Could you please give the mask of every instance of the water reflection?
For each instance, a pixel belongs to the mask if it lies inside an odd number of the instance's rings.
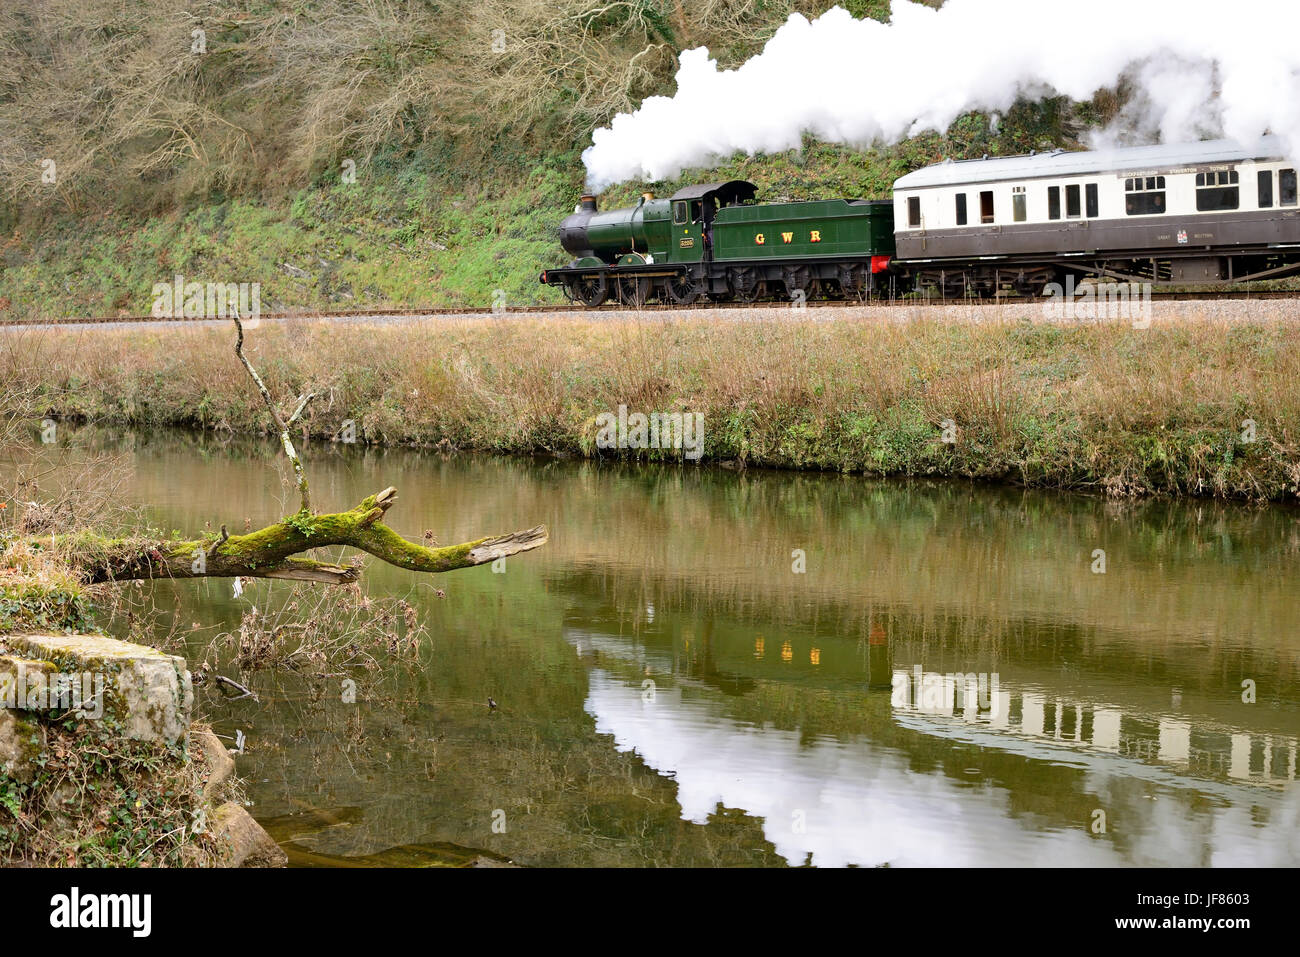
[[[260,704],[207,701],[220,731],[248,733],[249,752],[239,759],[260,819],[277,823],[302,863],[489,859],[548,865],[1300,864],[1300,790],[1295,785],[1300,718],[1300,611],[1292,598],[1300,580],[1295,512],[1202,504],[1128,503],[950,484],[869,482],[855,477],[660,469],[308,447],[304,450],[320,507],[346,507],[389,483],[401,491],[393,525],[412,538],[431,528],[443,542],[545,522],[553,534],[545,549],[509,561],[505,575],[477,569],[438,579],[445,601],[420,577],[371,563],[363,583],[371,594],[409,594],[434,638],[418,666],[383,671],[384,697],[347,706],[333,688],[284,673],[240,676],[259,690]],[[190,436],[82,434],[46,456],[77,455],[76,444],[120,447],[136,467],[128,494],[168,529],[231,521],[232,502],[258,524],[293,508],[271,446]],[[224,583],[157,585],[157,596],[183,621],[230,628],[246,605],[282,602],[285,588],[261,582],[236,600]],[[301,829],[302,807],[351,809],[328,828]],[[1093,549],[1107,550],[1107,574],[1090,571]],[[496,809],[510,822],[503,832],[490,827]]]
[[[569,634],[579,654],[599,653],[632,665],[629,677],[603,668],[593,670],[586,706],[599,731],[676,781],[683,819],[704,825],[718,806],[741,808],[764,820],[764,835],[789,863],[829,866],[930,865],[1026,865],[1063,860],[1079,865],[1285,863],[1300,859],[1300,791],[1292,788],[1277,796],[1251,789],[1294,783],[1296,741],[1202,726],[1195,730],[1200,747],[1193,747],[1191,722],[1057,700],[1049,707],[1044,693],[990,688],[982,703],[975,675],[963,687],[950,675],[899,671],[886,713],[879,693],[863,706],[878,720],[866,720],[864,733],[844,739],[741,720],[727,714],[698,679],[683,677],[664,690],[637,676],[655,672],[653,657],[641,657],[593,634]],[[1016,795],[1005,779],[1035,774],[1038,786],[1090,792],[1111,826],[1136,834],[1137,842],[1105,840],[1066,814],[1038,813],[1038,821],[1016,811]],[[977,766],[919,772],[913,757],[939,747],[954,752],[959,744]],[[1172,829],[1184,832],[1173,846],[1153,845],[1148,836]],[[899,695],[909,685],[939,692],[932,698]]]

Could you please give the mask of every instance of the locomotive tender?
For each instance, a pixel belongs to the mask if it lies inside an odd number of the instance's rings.
[[[664,201],[646,193],[635,208],[600,212],[591,196],[560,226],[561,245],[575,258],[568,266],[543,272],[541,282],[561,287],[571,299],[595,307],[611,299],[630,306],[654,299],[686,305],[706,295],[716,301],[893,296],[914,288],[935,289],[949,296],[990,296],[1007,289],[1031,296],[1068,277],[1156,283],[1218,283],[1280,278],[1300,273],[1300,217],[1296,168],[1277,139],[1266,137],[1245,146],[1230,141],[1079,152],[1054,151],[1019,157],[943,162],[911,173],[895,182],[893,201],[842,200],[756,205],[754,185],[743,180],[687,187]]]

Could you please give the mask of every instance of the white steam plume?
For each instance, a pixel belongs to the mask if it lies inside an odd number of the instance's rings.
[[[735,70],[720,70],[703,47],[682,52],[674,97],[648,97],[636,112],[615,117],[609,128],[598,129],[583,156],[593,190],[629,179],[661,180],[740,151],[752,154],[798,148],[806,131],[825,141],[859,145],[893,141],[928,130],[945,131],[958,116],[973,110],[1006,111],[1018,98],[1060,95],[1083,101],[1127,77],[1137,93],[1114,128],[1097,136],[1098,142],[1117,139],[1119,129],[1137,140],[1186,141],[1220,135],[1246,142],[1266,132],[1277,133],[1293,156],[1300,145],[1300,0],[963,0],[950,0],[939,10],[903,0],[893,0],[891,23],[856,19],[837,6],[813,22],[793,14],[760,53]]]

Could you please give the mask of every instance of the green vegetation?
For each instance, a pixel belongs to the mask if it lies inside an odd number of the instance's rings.
[[[754,54],[792,11],[820,14],[832,0],[626,0],[622,2],[486,0],[467,13],[461,4],[406,0],[360,11],[341,0],[317,0],[292,7],[255,0],[206,0],[181,11],[162,0],[123,5],[102,0],[62,1],[44,15],[19,7],[0,12],[0,143],[0,312],[24,318],[147,313],[154,285],[180,274],[188,280],[260,283],[263,309],[491,304],[498,288],[513,305],[554,300],[559,293],[539,287],[536,274],[564,259],[553,230],[583,189],[581,154],[593,129],[650,95],[672,92],[677,51],[705,43],[725,67]],[[810,142],[799,153],[733,159],[714,170],[691,171],[683,181],[736,175],[754,180],[767,200],[886,195],[894,177],[940,157],[1015,152],[1070,143],[1080,127],[1109,115],[1114,96],[1080,106],[1057,100],[1016,106],[993,134],[986,116],[963,116],[945,137],[923,136],[894,147],[862,151]],[[643,189],[668,194],[677,183],[626,183],[604,196],[605,206],[628,203]],[[884,0],[844,2],[857,15],[885,16]],[[54,182],[42,182],[47,160],[54,160]],[[202,29],[204,53],[192,51]]]
[[[60,721],[42,721],[44,741],[37,771],[30,780],[20,780],[0,773],[0,864],[7,866],[68,866],[91,867],[210,865],[216,860],[218,847],[212,834],[194,834],[199,812],[204,806],[200,773],[204,766],[199,751],[189,755],[161,744],[125,741],[119,728],[109,721],[82,721],[69,716]]]

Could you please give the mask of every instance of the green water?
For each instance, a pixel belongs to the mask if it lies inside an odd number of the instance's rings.
[[[530,865],[1292,865],[1300,863],[1300,790],[1295,783],[1300,714],[1300,528],[1295,511],[1197,503],[1129,503],[960,484],[894,483],[842,477],[381,452],[314,444],[304,449],[318,509],[346,508],[389,484],[400,489],[389,523],[410,538],[431,530],[441,544],[546,523],[550,544],[505,563],[428,579],[370,562],[361,585],[369,596],[407,596],[429,631],[417,660],[324,677],[222,667],[259,696],[228,703],[209,686],[198,703],[223,735],[244,734],[245,753],[236,758],[258,816],[301,864],[450,864],[482,856]],[[123,500],[144,505],[161,528],[198,532],[205,523],[258,526],[295,508],[273,445],[171,434],[96,438],[131,459]],[[237,600],[228,581],[154,585],[156,601],[205,636],[237,627],[243,611],[284,601],[286,583],[252,582]],[[357,702],[344,701],[343,679],[356,681]]]

